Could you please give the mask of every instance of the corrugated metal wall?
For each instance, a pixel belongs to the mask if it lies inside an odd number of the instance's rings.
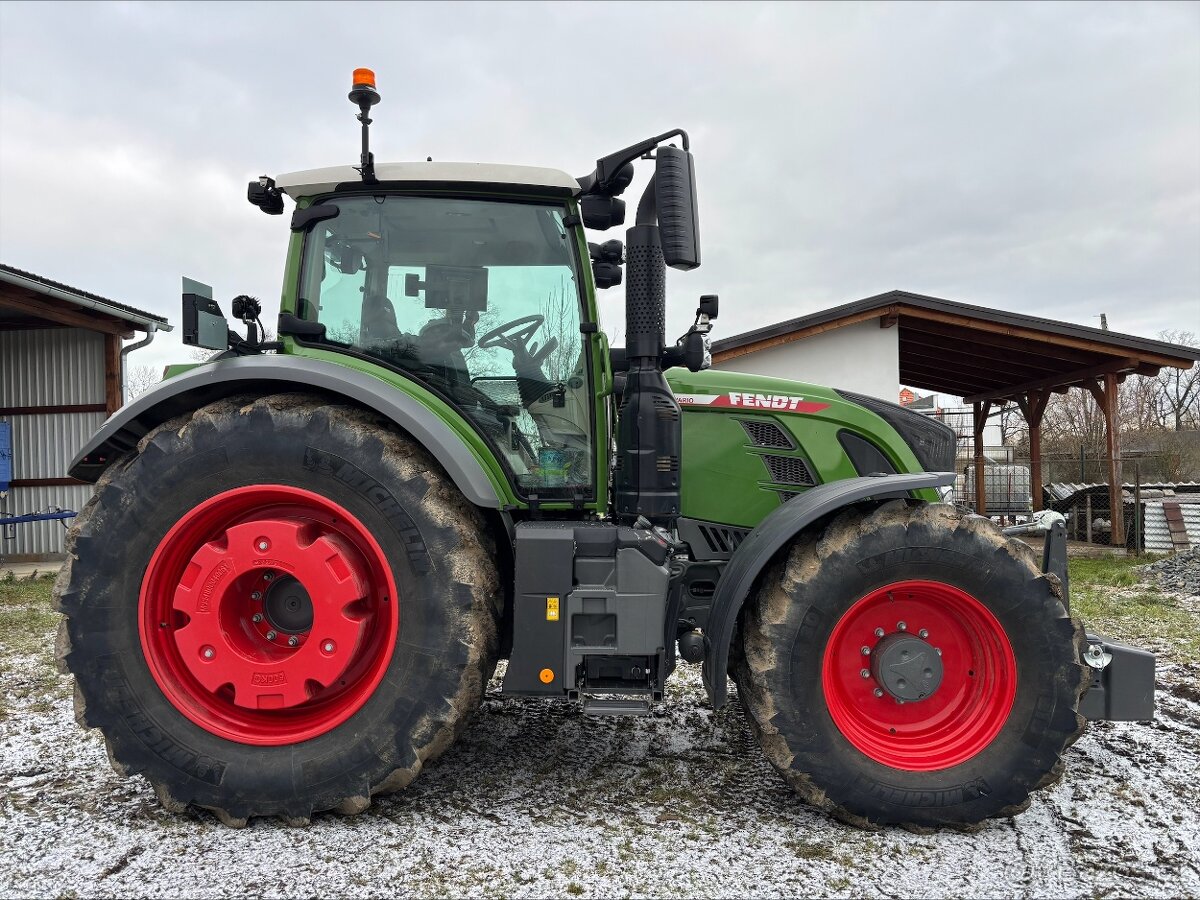
[[[0,406],[22,406],[73,405],[104,402],[103,334],[74,328],[43,329],[0,331]]]
[[[56,406],[104,403],[104,335],[79,328],[0,331],[0,407]],[[59,478],[67,476],[67,466],[84,442],[106,418],[103,412],[13,416],[14,479]],[[2,505],[5,513],[20,514],[39,511],[51,506],[80,510],[92,494],[91,486],[14,487]],[[15,540],[0,540],[0,558],[61,555],[65,529],[56,521],[16,525]]]
[[[1169,552],[1174,550],[1163,506],[1163,500],[1144,501],[1144,549],[1149,552]],[[1178,503],[1191,547],[1200,547],[1200,497],[1184,497],[1169,498]]]

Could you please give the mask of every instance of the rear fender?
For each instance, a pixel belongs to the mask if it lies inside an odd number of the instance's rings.
[[[720,708],[727,703],[727,673],[729,654],[739,612],[761,571],[796,535],[821,518],[855,503],[892,497],[909,497],[912,491],[954,484],[955,472],[869,476],[832,482],[815,487],[780,506],[764,518],[741,543],[733,554],[718,583],[709,617],[705,639],[704,682],[714,708]]]
[[[307,391],[329,395],[332,403],[342,399],[375,411],[409,433],[438,460],[467,499],[481,508],[500,509],[499,490],[479,459],[449,423],[413,396],[392,388],[368,374],[328,362],[296,356],[268,355],[227,359],[193,369],[165,381],[110,417],[74,459],[68,472],[75,478],[95,483],[111,462],[135,448],[144,435],[161,423],[221,398],[237,394]]]

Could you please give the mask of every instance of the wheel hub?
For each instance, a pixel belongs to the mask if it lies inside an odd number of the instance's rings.
[[[196,550],[175,593],[173,608],[187,616],[187,624],[173,632],[184,663],[201,685],[215,693],[228,686],[236,705],[254,709],[282,709],[304,704],[321,690],[334,686],[353,661],[364,623],[351,607],[366,597],[369,582],[356,553],[339,535],[318,533],[309,521],[292,518],[260,518],[233,526]],[[296,636],[311,629],[319,633],[317,642],[289,641],[287,635]],[[254,594],[262,594],[263,615],[258,618]],[[310,588],[322,600],[315,608],[310,599]],[[290,570],[293,574],[276,576],[277,570]]]
[[[893,633],[881,639],[871,652],[871,675],[879,686],[889,695],[899,701],[912,702],[925,700],[932,696],[941,685],[943,674],[942,661],[932,645],[915,635],[904,633]]]
[[[831,719],[851,745],[876,762],[905,771],[932,771],[954,766],[978,754],[998,735],[1014,703],[1018,674],[1012,646],[1001,624],[983,601],[960,588],[944,582],[913,579],[876,588],[852,604],[833,626],[822,662],[822,688]]]
[[[314,616],[312,600],[303,584],[293,576],[281,576],[272,582],[264,597],[263,604],[264,616],[273,630],[291,635],[300,635],[308,632],[312,628]]]
[[[187,513],[163,539],[152,558],[142,585],[142,646],[156,681],[177,709],[209,731],[246,744],[283,744],[307,739],[335,727],[361,707],[381,679],[395,643],[398,598],[383,552],[364,526],[342,507],[311,491],[279,485],[255,485],[221,493]]]

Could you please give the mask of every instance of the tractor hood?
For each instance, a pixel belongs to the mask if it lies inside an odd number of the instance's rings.
[[[683,435],[681,513],[688,518],[751,528],[779,504],[819,484],[875,473],[910,473],[953,469],[955,442],[954,432],[937,420],[879,399],[796,381],[713,370],[694,373],[676,367],[665,374],[683,414]]]

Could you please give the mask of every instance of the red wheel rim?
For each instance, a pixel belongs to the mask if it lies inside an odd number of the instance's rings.
[[[1017,666],[1010,642],[998,619],[977,598],[959,588],[939,582],[913,580],[895,583],[874,590],[853,604],[834,626],[822,663],[822,684],[829,713],[839,730],[855,748],[882,765],[909,771],[939,770],[965,762],[984,750],[1000,732],[1012,709],[1017,685]],[[871,667],[871,655],[884,639],[900,635],[921,636],[941,664],[942,680],[931,695],[917,701],[898,702]]]
[[[154,679],[175,708],[205,730],[232,741],[256,745],[285,745],[311,739],[340,725],[360,709],[381,682],[394,649],[398,625],[398,592],[383,552],[366,528],[340,505],[310,491],[282,485],[258,485],[227,490],[194,508],[176,523],[157,546],[143,579],[139,604],[139,630],[142,649]]]

